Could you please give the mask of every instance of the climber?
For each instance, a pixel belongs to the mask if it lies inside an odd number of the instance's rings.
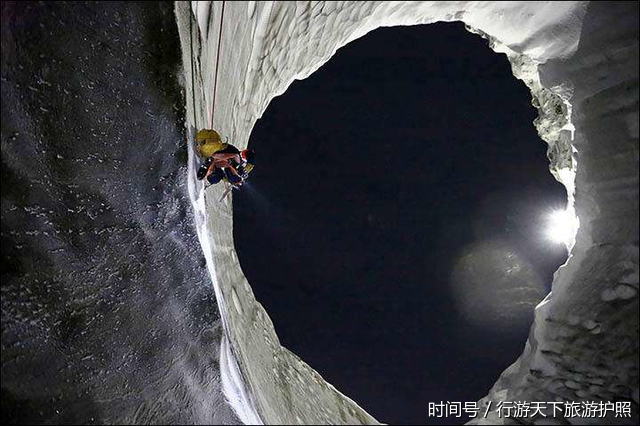
[[[205,129],[198,132],[196,139],[196,145],[198,152],[205,160],[198,171],[196,176],[200,180],[205,179],[210,184],[215,184],[225,179],[232,185],[238,187],[242,185],[255,165],[255,153],[252,149],[239,150],[234,146],[230,144],[222,142],[218,133],[214,130],[209,130]]]
[[[216,152],[211,156],[207,158],[198,171],[198,179],[206,179],[209,184],[215,184],[224,179],[234,186],[238,187],[242,185],[255,165],[255,154],[253,150],[249,149],[240,151],[232,145],[227,144],[224,149]]]

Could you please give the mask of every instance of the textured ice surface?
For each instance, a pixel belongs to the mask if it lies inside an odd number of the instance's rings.
[[[2,421],[11,424],[149,424],[232,423],[238,421],[224,399],[218,365],[221,325],[191,215],[191,205],[187,193],[181,87],[180,49],[173,2],[2,2],[2,186],[2,276],[1,295],[2,317]]]
[[[569,261],[555,276],[551,294],[537,307],[535,321],[522,356],[502,374],[483,402],[507,400],[552,401],[575,400],[631,400],[634,423],[638,421],[638,6],[637,2],[604,4],[581,2],[226,2],[221,49],[215,127],[240,147],[246,146],[252,127],[272,98],[284,92],[292,81],[309,76],[345,44],[380,26],[426,24],[438,21],[463,21],[470,30],[488,38],[494,51],[508,55],[515,76],[527,83],[540,116],[535,123],[542,139],[547,142],[551,172],[567,187],[571,210],[575,207],[580,223]],[[205,193],[195,182],[191,172],[192,201],[197,213],[199,235],[216,291],[226,336],[221,350],[230,362],[222,363],[226,392],[240,418],[247,422],[284,423],[375,423],[374,419],[320,377],[313,369],[280,345],[269,317],[255,298],[240,268],[232,239],[231,202],[217,203],[222,188],[212,187]],[[176,8],[182,40],[187,94],[191,94],[190,66],[189,17],[197,17],[195,84],[196,110],[187,102],[189,121],[203,127],[209,126],[222,2],[177,3]],[[493,412],[487,422],[501,422]]]

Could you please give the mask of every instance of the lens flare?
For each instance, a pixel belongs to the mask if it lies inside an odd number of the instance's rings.
[[[546,236],[552,241],[558,243],[563,243],[567,246],[571,246],[578,227],[578,219],[573,213],[567,210],[556,210],[549,215]]]

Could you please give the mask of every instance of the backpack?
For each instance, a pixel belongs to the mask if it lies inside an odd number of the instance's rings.
[[[202,129],[197,133],[196,138],[196,150],[202,158],[207,158],[211,156],[216,152],[227,148],[228,144],[222,142],[221,138],[218,132],[212,129]]]

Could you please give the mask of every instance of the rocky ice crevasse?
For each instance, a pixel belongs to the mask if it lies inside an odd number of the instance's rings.
[[[555,274],[551,292],[539,306],[523,354],[500,377],[481,403],[511,401],[631,400],[633,416],[628,422],[638,421],[638,3],[537,2],[248,2],[225,3],[215,126],[239,147],[245,147],[253,126],[272,98],[283,93],[293,80],[306,78],[332,57],[338,48],[381,26],[428,24],[440,21],[463,21],[469,30],[487,38],[494,51],[508,55],[514,75],[529,87],[540,117],[534,122],[542,139],[547,143],[551,173],[566,186],[571,211],[575,211],[580,223],[567,263]],[[327,382],[297,356],[281,346],[268,315],[255,299],[234,251],[231,202],[217,203],[222,189],[213,187],[204,192],[194,179],[195,157],[191,148],[189,187],[200,239],[219,304],[225,332],[220,354],[225,394],[243,423],[369,424],[377,421]],[[207,127],[209,122],[222,2],[176,2],[176,13],[181,36],[189,123]],[[194,19],[195,92],[196,110],[192,107],[189,19]],[[474,421],[495,424],[503,421],[493,411],[488,418]]]

